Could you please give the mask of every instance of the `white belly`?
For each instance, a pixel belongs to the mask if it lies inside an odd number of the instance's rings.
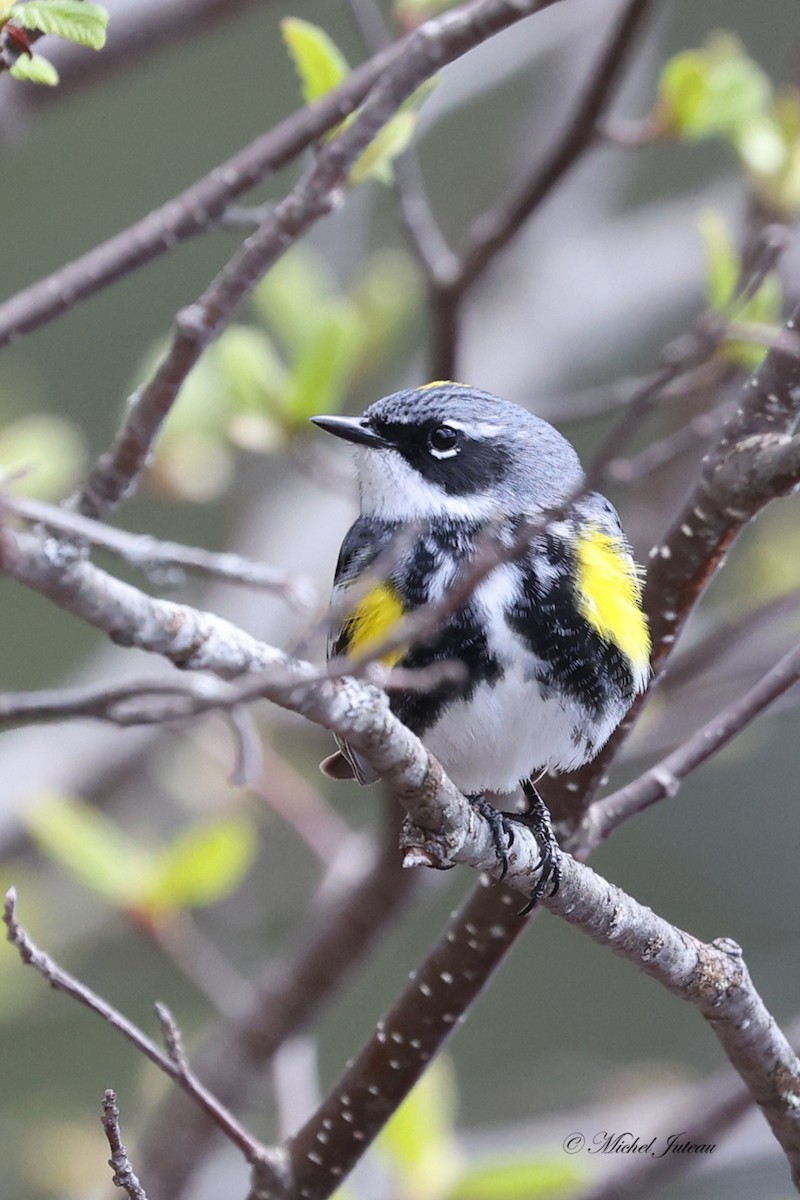
[[[504,678],[493,686],[481,684],[470,700],[454,702],[422,739],[427,748],[435,755],[458,788],[467,794],[514,791],[521,780],[545,768],[568,770],[580,765],[586,757],[582,742],[577,744],[572,734],[582,717],[578,708],[567,700],[567,708],[555,699],[543,699],[534,680],[524,678],[520,668],[508,667]]]

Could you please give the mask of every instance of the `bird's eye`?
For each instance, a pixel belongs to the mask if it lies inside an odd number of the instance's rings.
[[[436,457],[450,457],[458,452],[460,437],[458,431],[447,425],[440,425],[431,430],[428,435],[427,441],[430,452]]]

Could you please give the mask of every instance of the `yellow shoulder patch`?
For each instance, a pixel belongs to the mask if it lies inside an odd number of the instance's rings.
[[[384,580],[361,599],[345,623],[349,655],[354,658],[366,654],[389,635],[393,626],[399,622],[405,612],[402,600],[394,587]],[[391,667],[397,664],[405,652],[403,648],[398,648],[383,657],[382,661]]]
[[[617,646],[640,672],[648,667],[651,642],[646,618],[641,608],[641,586],[636,567],[621,539],[594,528],[579,537],[577,547],[578,591],[583,615],[603,638]]]

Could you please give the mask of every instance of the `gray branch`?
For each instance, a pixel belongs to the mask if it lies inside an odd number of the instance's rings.
[[[490,827],[453,785],[416,737],[391,714],[385,693],[371,685],[349,677],[321,679],[312,664],[290,659],[213,615],[145,595],[84,561],[64,560],[42,539],[5,530],[0,537],[0,565],[16,578],[122,642],[165,655],[183,667],[211,671],[235,682],[227,685],[232,705],[259,694],[346,738],[383,777],[408,814],[409,822],[403,837],[408,865],[422,863],[440,868],[462,862],[496,877],[499,869]],[[564,857],[561,890],[546,906],[698,1007],[713,1026],[728,1055],[762,1109],[800,1180],[800,1065],[752,986],[738,948],[724,941],[708,947],[670,925],[572,859]],[[538,876],[540,851],[531,833],[520,828],[509,851],[508,884],[528,896]],[[327,1195],[335,1179],[320,1175],[327,1156],[315,1150],[316,1161],[293,1151],[294,1171],[301,1171],[310,1197]],[[258,1196],[283,1195],[283,1180],[278,1176],[266,1189],[260,1179]],[[335,1162],[340,1169],[348,1158],[341,1145]],[[346,1081],[339,1094],[351,1096],[353,1089]],[[235,676],[254,671],[259,675],[235,681]],[[294,1147],[306,1145],[300,1133]]]
[[[132,1167],[122,1140],[120,1125],[120,1115],[115,1092],[108,1088],[104,1094],[102,1123],[111,1151],[109,1163],[113,1171],[113,1183],[124,1191],[130,1200],[147,1200],[147,1195]]]
[[[120,1033],[185,1091],[211,1118],[214,1123],[258,1171],[265,1172],[271,1161],[271,1155],[203,1085],[196,1076],[183,1055],[178,1052],[179,1042],[174,1021],[169,1025],[167,1041],[169,1053],[165,1054],[143,1031],[106,1000],[64,969],[35,943],[18,919],[16,889],[10,888],[6,895],[3,917],[9,941],[16,947],[24,963],[33,967],[54,989],[65,993],[94,1012]],[[158,1013],[162,1026],[166,1027],[164,1006],[160,1006]]]
[[[188,374],[206,347],[220,335],[236,309],[270,268],[293,243],[314,224],[342,204],[350,170],[367,147],[410,95],[437,71],[502,30],[559,0],[471,0],[467,3],[424,24],[403,42],[389,66],[384,69],[353,122],[320,150],[313,166],[237,251],[196,302],[178,312],[171,344],[152,378],[130,398],[128,417],[109,451],[98,460],[78,498],[79,508],[93,518],[113,509],[133,489],[146,466],[156,439]]]
[[[121,530],[64,508],[41,501],[0,494],[0,506],[28,521],[41,524],[49,529],[71,534],[124,560],[146,573],[167,572],[195,572],[243,585],[275,592],[297,608],[311,609],[317,601],[315,590],[308,581],[293,577],[285,570],[252,560],[235,553],[219,553]]]

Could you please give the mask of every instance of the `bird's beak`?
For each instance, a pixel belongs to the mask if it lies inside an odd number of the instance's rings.
[[[321,416],[311,417],[311,422],[326,431],[336,436],[353,443],[377,449],[386,449],[391,448],[391,443],[374,431],[364,417]]]

